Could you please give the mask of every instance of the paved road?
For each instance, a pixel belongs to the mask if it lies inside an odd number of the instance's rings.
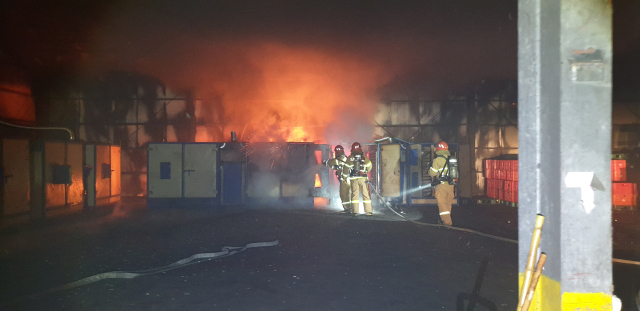
[[[459,231],[422,226],[402,221],[389,212],[371,217],[351,217],[309,207],[295,209],[228,209],[223,211],[174,209],[150,210],[140,208],[100,209],[3,230],[0,234],[0,310],[457,310],[457,299],[482,298],[484,303],[495,305],[497,310],[514,310],[517,299],[517,245]],[[278,246],[249,249],[241,253],[156,274],[129,279],[104,280],[80,287],[24,298],[28,294],[34,294],[96,274],[115,270],[132,271],[161,267],[197,253],[218,252],[225,246],[243,246],[249,243],[277,240]],[[456,225],[513,239],[517,238],[517,210],[506,206],[454,207],[453,216]],[[438,208],[412,208],[405,214],[422,222],[436,223]],[[480,294],[473,296],[474,286]]]

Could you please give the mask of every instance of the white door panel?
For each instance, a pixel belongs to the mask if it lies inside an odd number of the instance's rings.
[[[148,198],[182,198],[182,144],[150,144],[148,155]]]
[[[382,145],[380,151],[380,164],[381,186],[381,195],[384,197],[396,197],[400,196],[400,145],[394,144],[390,145]]]
[[[183,177],[184,179],[184,197],[189,198],[207,198],[216,197],[217,193],[216,177],[217,159],[217,145],[213,144],[185,144],[184,151],[185,157]]]

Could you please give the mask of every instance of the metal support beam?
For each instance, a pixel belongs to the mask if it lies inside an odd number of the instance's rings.
[[[612,281],[611,246],[611,185],[610,178],[611,122],[612,9],[610,1],[598,0],[519,0],[518,28],[519,44],[518,102],[519,146],[519,270],[522,281],[536,216],[538,212],[546,217],[540,249],[549,256],[531,310],[611,310]],[[568,188],[564,180],[570,172],[593,172],[595,182],[583,188]],[[589,211],[589,191],[594,188],[595,208]]]

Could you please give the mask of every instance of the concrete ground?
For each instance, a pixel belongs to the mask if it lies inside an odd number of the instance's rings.
[[[458,302],[478,301],[477,310],[514,310],[517,302],[517,245],[450,229],[429,227],[403,221],[388,211],[372,217],[363,216],[353,217],[311,207],[295,209],[252,209],[228,208],[224,210],[182,209],[154,210],[125,206],[114,208],[101,208],[0,231],[0,310],[460,310]],[[249,243],[279,240],[278,246],[249,249],[234,255],[195,264],[156,274],[129,279],[109,279],[74,288],[52,292],[45,291],[95,274],[112,271],[134,271],[161,267],[197,253],[220,252],[223,246],[243,246]],[[452,213],[455,225],[513,239],[517,239],[517,209],[501,205],[457,206]],[[630,243],[638,240],[637,224],[627,212],[623,225],[634,230],[614,230],[614,236],[624,235],[620,247],[627,259],[640,259],[640,251]],[[633,293],[640,279],[626,277],[638,272],[640,267],[614,265],[615,280],[626,288],[616,287],[616,291]],[[436,223],[438,216],[436,207],[406,209],[407,217],[427,223]]]

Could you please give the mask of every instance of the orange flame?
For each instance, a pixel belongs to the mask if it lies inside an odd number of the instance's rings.
[[[203,98],[196,102],[196,118],[207,125],[198,127],[195,141],[229,141],[231,131],[235,131],[240,142],[306,142],[325,143],[337,136],[341,139],[360,134],[371,126],[371,136],[373,131],[371,120],[376,111],[376,89],[385,80],[378,65],[365,60],[326,51],[322,52],[301,48],[294,48],[265,44],[248,51],[238,48],[240,61],[223,64],[204,74],[204,68],[197,66],[199,74],[189,77],[187,81],[197,77],[201,79],[192,82],[197,91],[197,98]],[[208,63],[212,60],[210,56],[202,60]]]
[[[315,152],[316,164],[321,164],[322,162],[322,151],[320,150],[316,150]]]
[[[316,174],[315,177],[315,188],[321,188],[322,186],[321,178],[320,178],[319,174]]]

